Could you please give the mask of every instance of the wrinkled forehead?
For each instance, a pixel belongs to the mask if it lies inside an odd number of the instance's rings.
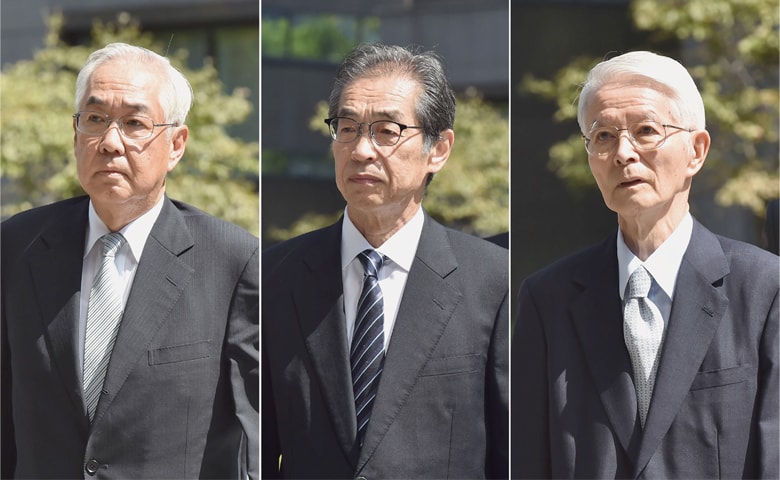
[[[148,113],[149,111],[159,107],[160,93],[166,78],[160,66],[151,63],[134,61],[124,62],[119,59],[114,59],[97,66],[88,79],[85,95],[82,101],[84,106],[99,106],[117,104]]]
[[[635,122],[646,120],[665,121],[677,120],[679,110],[674,99],[674,92],[665,85],[645,77],[634,75],[624,75],[604,82],[592,91],[586,109],[586,120],[588,126],[601,125],[615,125],[614,121]]]
[[[417,81],[406,75],[392,73],[383,75],[363,75],[346,84],[341,93],[338,106],[339,114],[363,110],[388,110],[413,112],[419,95],[419,85]]]

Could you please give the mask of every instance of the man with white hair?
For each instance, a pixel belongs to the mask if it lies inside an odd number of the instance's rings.
[[[77,79],[73,129],[78,178],[87,195],[28,210],[2,222],[1,336],[2,340],[2,478],[220,478],[259,477],[258,238],[243,230],[165,195],[166,178],[183,156],[190,131],[184,122],[193,98],[188,80],[161,55],[140,47],[114,43],[92,53]]]
[[[778,478],[778,257],[756,247],[713,234],[691,216],[688,201],[692,179],[703,166],[710,144],[701,97],[688,71],[675,60],[648,52],[630,52],[600,63],[590,71],[579,98],[578,115],[590,167],[608,208],[617,213],[618,229],[602,243],[565,258],[528,277],[520,288],[512,349],[512,474],[517,478]]]

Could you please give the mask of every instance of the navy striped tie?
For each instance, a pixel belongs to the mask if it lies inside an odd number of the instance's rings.
[[[359,301],[350,355],[354,396],[357,419],[357,442],[362,447],[365,435],[384,362],[384,310],[382,294],[377,277],[383,262],[382,256],[373,250],[369,249],[360,253],[358,257],[364,268],[364,277],[363,286]]]
[[[115,254],[124,243],[125,239],[119,232],[104,235],[100,240],[103,244],[101,263],[94,279],[90,292],[84,350],[83,383],[85,403],[91,420],[94,415],[102,387],[110,356],[112,350],[123,311],[122,298],[115,262]]]

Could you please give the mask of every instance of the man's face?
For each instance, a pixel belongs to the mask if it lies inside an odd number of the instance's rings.
[[[144,139],[125,138],[113,120],[106,132],[98,136],[91,136],[78,132],[74,121],[74,146],[79,181],[98,209],[109,209],[113,215],[128,209],[142,213],[156,203],[163,194],[166,174],[173,169],[183,154],[188,132],[186,126],[174,127],[155,127],[152,137]],[[140,114],[151,118],[154,123],[165,123],[164,113],[159,101],[161,84],[164,77],[160,68],[144,64],[130,63],[119,60],[112,60],[97,67],[92,74],[79,110],[104,113],[114,120],[129,114]]]
[[[638,218],[641,214],[654,213],[655,218],[663,217],[673,210],[687,209],[688,194],[692,178],[702,166],[709,146],[709,136],[705,130],[690,132],[673,128],[666,128],[667,138],[660,148],[649,150],[639,150],[629,140],[625,131],[621,131],[616,149],[604,156],[588,155],[589,165],[607,206],[624,218]],[[593,96],[587,110],[587,126],[611,126],[622,128],[638,122],[653,121],[659,124],[671,124],[686,128],[692,125],[680,125],[673,113],[671,102],[666,94],[650,85],[627,80],[608,83],[599,89]]]
[[[332,142],[337,187],[347,202],[352,220],[359,216],[388,219],[403,219],[417,211],[422,199],[428,174],[438,172],[447,160],[452,142],[451,130],[445,131],[445,140],[437,142],[426,152],[424,148],[424,135],[422,129],[407,129],[403,131],[397,144],[393,146],[377,146],[369,136],[367,125],[362,125],[362,133],[359,138],[349,143]],[[418,119],[413,110],[420,88],[416,82],[405,77],[392,75],[388,76],[371,76],[357,79],[343,90],[337,115],[350,118],[362,123],[369,123],[380,120],[390,120],[409,126],[419,126]]]

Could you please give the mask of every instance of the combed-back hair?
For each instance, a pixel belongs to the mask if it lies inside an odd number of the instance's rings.
[[[183,125],[193,102],[193,92],[190,84],[181,72],[170,64],[169,59],[145,48],[117,42],[109,44],[91,54],[83,68],[79,72],[76,83],[75,109],[80,111],[91,76],[97,67],[109,61],[118,60],[128,63],[158,65],[165,74],[159,100],[165,115],[164,123],[172,123],[176,125]]]
[[[635,51],[623,54],[601,62],[591,69],[582,87],[578,104],[578,123],[583,134],[587,135],[592,125],[586,125],[587,109],[593,95],[604,85],[619,80],[626,80],[630,82],[632,77],[643,78],[651,88],[658,88],[668,95],[673,109],[674,121],[682,123],[683,128],[705,129],[705,111],[701,95],[693,79],[687,69],[676,60],[647,51]]]
[[[439,138],[440,132],[454,127],[456,104],[454,93],[446,76],[442,60],[434,51],[422,51],[412,47],[403,47],[378,43],[365,43],[359,45],[347,54],[337,70],[335,81],[329,97],[329,117],[337,116],[340,101],[343,90],[353,82],[366,77],[395,75],[409,78],[417,82],[420,87],[418,97],[414,102],[417,119],[425,134],[425,149],[428,150]]]

